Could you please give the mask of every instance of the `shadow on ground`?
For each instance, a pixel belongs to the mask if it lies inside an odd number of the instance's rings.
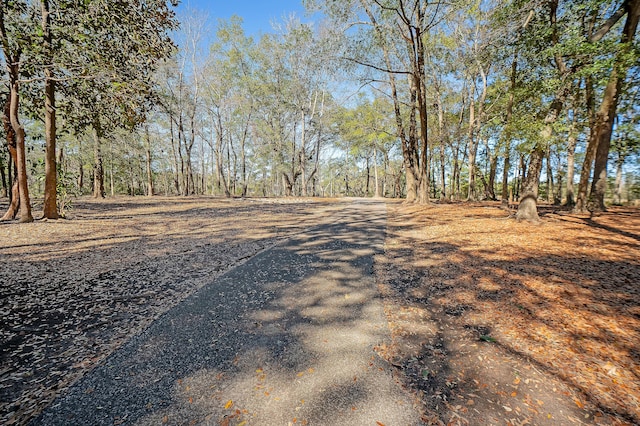
[[[480,419],[497,424],[569,424],[573,423],[640,424],[640,351],[638,347],[640,336],[640,296],[637,285],[640,264],[633,260],[638,246],[631,247],[635,234],[600,223],[585,222],[599,231],[594,235],[580,226],[576,235],[558,217],[535,232],[493,213],[471,208],[463,214],[439,208],[409,209],[396,206],[388,236],[385,256],[378,257],[378,268],[392,312],[388,312],[394,334],[395,347],[389,347],[386,355],[419,394],[433,422],[473,424]],[[568,240],[573,250],[561,252]],[[583,220],[572,218],[571,227]],[[590,250],[577,249],[585,244]]]
[[[59,399],[35,421],[33,425],[74,424],[243,424],[270,425],[303,424],[419,424],[419,419],[406,393],[402,390],[373,349],[389,336],[373,275],[373,256],[383,249],[385,207],[378,203],[359,202],[333,217],[333,221],[302,233],[260,254],[206,286],[164,315],[74,386],[69,394]]]

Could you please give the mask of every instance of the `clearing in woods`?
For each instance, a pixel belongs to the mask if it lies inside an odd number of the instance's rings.
[[[495,204],[463,204],[410,206],[388,201],[388,216],[384,252],[375,255],[375,273],[393,339],[379,344],[375,349],[402,383],[413,392],[426,424],[640,424],[640,214],[637,209],[617,208],[594,218],[544,209],[540,225],[517,223]],[[0,245],[2,310],[0,314],[0,424],[25,424],[77,380],[179,302],[234,266],[283,241],[325,221],[353,202],[346,200],[281,199],[227,200],[208,198],[157,198],[79,199],[69,220],[0,224]]]

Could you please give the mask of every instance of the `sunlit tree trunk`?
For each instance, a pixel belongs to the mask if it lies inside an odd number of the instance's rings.
[[[547,147],[546,160],[547,188],[547,202],[551,204],[554,200],[553,197],[554,187],[553,176],[553,172],[551,162],[551,151],[550,146]]]
[[[468,141],[468,174],[469,172],[468,181],[468,192],[467,201],[477,201],[475,178],[476,180],[476,161],[477,145],[478,143],[475,137],[475,123],[476,119],[475,112],[475,85],[473,81],[470,81],[469,92],[469,120],[467,137]]]
[[[544,151],[543,147],[537,144],[531,154],[526,176],[522,185],[522,193],[516,215],[517,220],[538,221],[539,219],[537,208],[538,190],[544,155]]]
[[[15,157],[14,162],[16,169],[18,188],[19,193],[14,195],[19,199],[19,212],[9,212],[1,219],[13,219],[17,213],[19,214],[20,222],[33,222],[33,217],[31,211],[31,205],[28,188],[26,160],[25,137],[25,131],[19,119],[20,81],[20,61],[22,51],[18,48],[15,52],[9,42],[5,24],[5,11],[4,7],[0,7],[0,41],[4,57],[5,65],[8,73],[9,105],[7,110],[5,110],[5,116],[8,120],[14,133],[15,141]],[[10,213],[10,218],[6,215]]]

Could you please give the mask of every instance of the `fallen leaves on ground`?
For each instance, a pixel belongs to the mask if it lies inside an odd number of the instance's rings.
[[[39,221],[28,224],[0,222],[0,248],[2,267],[0,278],[2,305],[0,309],[0,424],[25,424],[66,388],[131,337],[146,328],[153,320],[223,272],[274,244],[281,238],[305,229],[330,212],[335,205],[332,200],[290,199],[256,199],[230,200],[207,197],[120,197],[103,200],[77,199],[69,220]],[[6,209],[6,200],[0,200],[0,210]]]
[[[490,422],[513,424],[640,424],[640,286],[640,210],[617,208],[596,217],[571,214],[547,207],[541,207],[542,223],[536,224],[516,222],[495,204],[433,204],[426,206],[403,205],[390,203],[385,254],[378,257],[376,267],[393,336],[393,344],[377,349],[398,371],[423,404],[427,424],[474,424]]]

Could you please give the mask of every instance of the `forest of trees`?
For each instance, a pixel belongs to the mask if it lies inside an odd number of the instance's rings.
[[[619,204],[640,198],[640,60],[640,45],[636,36],[640,11],[640,0],[488,0],[468,1],[384,0],[304,1],[313,23],[291,15],[274,24],[273,31],[256,37],[245,34],[241,17],[214,22],[194,12],[176,19],[173,1],[149,0],[113,2],[106,0],[0,0],[0,43],[2,50],[3,147],[0,153],[0,195],[11,199],[3,220],[33,221],[32,198],[42,203],[43,217],[58,218],[75,196],[151,195],[288,196],[367,196],[404,197],[408,202],[500,200],[519,204],[518,218],[536,220],[538,201],[562,204],[581,212],[605,210],[605,202]]]

